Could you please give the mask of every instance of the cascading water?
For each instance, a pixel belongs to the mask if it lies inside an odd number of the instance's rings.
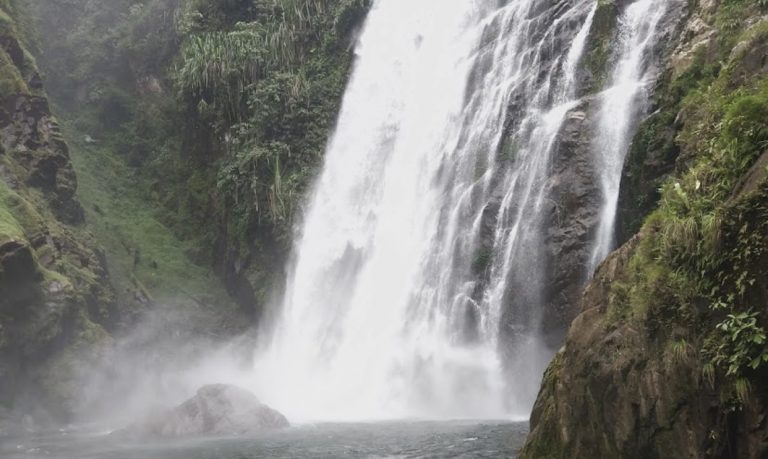
[[[611,87],[602,93],[598,133],[595,143],[597,169],[600,173],[600,183],[604,200],[595,244],[590,263],[590,271],[594,269],[608,254],[614,247],[614,227],[620,188],[621,172],[638,117],[645,111],[651,85],[656,74],[650,63],[650,54],[657,41],[657,29],[667,11],[667,0],[639,0],[629,6],[619,20],[619,34],[618,61],[611,79]]]
[[[540,337],[542,298],[549,280],[541,254],[548,207],[548,179],[560,132],[569,111],[578,105],[577,72],[597,5],[594,0],[511,0],[507,2],[452,0],[382,0],[375,2],[357,47],[357,62],[320,178],[317,182],[290,267],[285,298],[269,344],[257,359],[253,389],[265,400],[295,420],[351,420],[397,418],[527,418],[544,366],[552,352]]]

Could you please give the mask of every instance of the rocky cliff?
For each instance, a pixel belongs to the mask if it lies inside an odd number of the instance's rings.
[[[192,337],[213,337],[242,332],[250,324],[229,301],[225,290],[206,269],[196,266],[188,257],[186,245],[156,219],[158,206],[153,206],[137,189],[137,178],[120,158],[112,155],[107,145],[69,125],[63,128],[52,114],[51,103],[33,53],[39,55],[37,27],[28,3],[0,0],[0,419],[31,414],[36,423],[53,417],[64,421],[81,405],[83,373],[99,365],[113,372],[121,363],[116,350],[117,338],[138,330],[145,314],[154,314],[154,327],[143,326],[140,346],[167,347],[165,356],[178,355],[179,343],[189,343]],[[11,422],[11,429],[21,424]]]
[[[75,195],[77,180],[70,160],[68,147],[51,112],[35,62],[23,40],[18,19],[22,14],[12,2],[0,2],[0,407],[10,409],[27,404],[36,398],[33,405],[62,408],[73,392],[66,375],[69,353],[75,349],[83,350],[108,338],[107,330],[117,322],[119,313],[115,307],[115,294],[110,284],[103,253],[98,251],[91,236],[82,230],[84,212]]]
[[[768,314],[768,278],[765,268],[768,239],[768,175],[766,149],[768,137],[768,79],[768,26],[759,1],[722,0],[690,2],[682,33],[666,59],[664,75],[656,89],[653,114],[641,125],[625,167],[620,204],[619,238],[626,243],[599,267],[581,300],[581,312],[570,327],[565,344],[547,370],[531,419],[531,432],[521,457],[619,457],[634,458],[765,457],[768,453],[766,329]]]
[[[292,219],[317,168],[340,101],[352,59],[351,46],[370,2],[359,0],[308,2],[163,0],[98,2],[0,0],[0,325],[0,421],[11,412],[42,419],[44,410],[65,419],[77,408],[101,409],[80,387],[84,372],[93,377],[95,368],[101,369],[95,396],[131,389],[135,365],[160,371],[199,358],[200,349],[237,336],[255,326],[269,293],[278,289],[292,236]],[[212,59],[231,59],[230,66],[203,88],[198,77]],[[259,59],[259,71],[253,69],[250,59]],[[133,356],[152,350],[141,362]],[[51,108],[65,121],[58,125]]]

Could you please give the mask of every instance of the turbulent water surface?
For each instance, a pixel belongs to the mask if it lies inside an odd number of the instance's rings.
[[[34,459],[48,457],[60,459],[212,459],[287,458],[467,458],[499,457],[514,458],[524,440],[526,426],[522,424],[462,422],[399,422],[397,423],[304,425],[281,432],[246,438],[234,438],[182,440],[159,443],[145,442],[138,443],[124,442],[103,434],[97,435],[65,431],[25,438],[0,438],[0,457],[8,459]]]

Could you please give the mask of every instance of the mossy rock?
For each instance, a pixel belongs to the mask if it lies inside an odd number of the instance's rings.
[[[619,11],[619,6],[616,0],[599,0],[596,9],[592,27],[588,36],[586,46],[587,51],[583,60],[584,66],[591,76],[590,91],[598,91],[604,87],[610,75],[608,66],[612,53],[613,38],[616,34]]]
[[[0,3],[0,33],[5,34],[10,34],[15,32],[15,22],[10,16],[7,12],[8,7],[2,3]]]
[[[6,51],[0,48],[0,99],[13,95],[20,94],[29,94],[28,88],[20,72]]]
[[[20,224],[4,201],[4,199],[0,199],[0,243],[7,242],[13,240],[25,240],[24,231]],[[0,193],[2,190],[2,185],[0,185]]]

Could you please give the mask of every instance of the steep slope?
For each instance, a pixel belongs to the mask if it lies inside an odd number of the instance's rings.
[[[768,278],[765,270],[768,241],[768,173],[765,150],[768,145],[768,32],[768,26],[758,2],[735,0],[718,2],[693,2],[680,41],[668,60],[666,74],[655,95],[656,109],[637,134],[626,166],[622,187],[619,236],[624,241],[642,224],[642,230],[600,266],[582,299],[582,312],[571,325],[565,345],[547,370],[531,420],[531,432],[521,457],[640,457],[764,457],[768,452],[768,426],[765,415],[768,399],[766,329],[768,314]]]
[[[317,170],[340,103],[352,61],[351,44],[368,7],[368,0],[234,0],[160,0],[96,2],[88,0],[40,0],[32,2],[43,40],[41,66],[55,78],[51,92],[80,139],[87,135],[99,141],[95,146],[130,166],[127,171],[143,182],[144,199],[165,209],[156,217],[186,243],[190,257],[201,266],[212,269],[241,310],[256,319],[283,279],[283,267],[293,236],[294,217],[300,214],[306,191]]]
[[[0,401],[5,408],[12,409],[42,395],[37,405],[50,404],[54,408],[71,393],[66,380],[58,374],[66,352],[87,347],[108,339],[107,331],[118,319],[114,291],[110,285],[103,253],[94,249],[93,239],[81,229],[85,213],[75,195],[77,184],[68,149],[50,109],[35,62],[21,38],[18,19],[22,14],[10,0],[0,3],[0,150],[0,308]]]
[[[145,314],[152,312],[157,317],[167,317],[166,327],[173,327],[175,339],[183,342],[184,336],[242,332],[248,324],[229,300],[225,290],[205,269],[195,265],[188,257],[189,248],[157,219],[158,210],[141,192],[141,183],[119,157],[69,124],[62,129],[52,114],[43,81],[30,51],[37,36],[26,4],[10,0],[0,3],[0,362],[0,417],[31,414],[36,421],[44,421],[49,413],[63,420],[72,414],[81,396],[81,372],[96,365],[113,365],[115,339],[134,329]],[[170,338],[166,331],[155,336],[157,346]],[[68,142],[64,139],[86,139]]]

